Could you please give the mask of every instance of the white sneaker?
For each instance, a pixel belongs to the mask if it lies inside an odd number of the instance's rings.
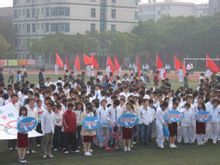
[[[216,144],[217,142],[217,140],[213,140],[213,144]]]
[[[54,148],[54,151],[57,152],[59,150],[56,148]]]
[[[157,147],[161,148],[159,149],[164,149],[164,145],[162,145]]]
[[[10,146],[9,151],[13,151],[13,147],[11,147]]]
[[[131,152],[131,148],[129,146],[127,150],[129,152]]]
[[[37,152],[34,150],[32,150],[31,153],[34,154]]]
[[[76,153],[79,153],[81,151],[77,149],[78,150],[73,151]]]
[[[26,154],[30,154],[30,151],[28,150],[27,149]]]
[[[131,143],[134,145],[137,143],[134,141]]]
[[[55,157],[51,154],[49,154],[48,156],[49,158],[53,158]]]
[[[90,153],[89,152],[85,152],[84,155],[86,156],[90,156]]]
[[[92,153],[93,151],[93,149],[90,149],[89,152]]]
[[[40,144],[35,145],[38,147],[40,147]]]
[[[124,151],[127,152],[128,150],[128,148],[126,147],[124,147]]]
[[[178,147],[174,144],[170,144],[170,148],[176,148]]]
[[[65,151],[64,154],[69,154],[69,151]]]
[[[87,153],[89,154],[87,155],[92,156],[92,153],[90,152]]]
[[[47,155],[43,155],[43,159],[46,159],[47,157]]]

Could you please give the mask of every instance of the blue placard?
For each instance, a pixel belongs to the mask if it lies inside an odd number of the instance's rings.
[[[212,117],[210,113],[206,111],[201,111],[197,113],[196,116],[196,120],[199,122],[206,123],[212,119]]]
[[[88,130],[92,131],[97,129],[100,125],[100,121],[99,121],[98,117],[86,117],[83,121],[83,123],[82,124],[85,129]]]
[[[169,128],[167,126],[163,126],[163,134],[165,137],[169,137],[170,135]]]
[[[168,112],[165,116],[165,121],[166,119],[169,123],[172,122],[177,122],[178,123],[182,121],[184,117],[184,114],[180,112],[175,110],[172,110]]]
[[[32,131],[35,127],[36,129],[37,123],[38,123],[36,119],[32,117],[27,117],[23,119],[18,123],[17,128],[19,132],[21,132],[26,133]]]
[[[132,114],[123,114],[123,116],[122,114],[118,120],[118,124],[119,122],[120,126],[128,128],[131,128],[138,124],[138,120],[139,122],[138,117],[139,116]]]

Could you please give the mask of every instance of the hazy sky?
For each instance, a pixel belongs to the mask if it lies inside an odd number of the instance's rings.
[[[12,1],[14,0],[0,0],[0,7],[11,6],[12,6]],[[209,1],[207,0],[175,0],[178,1],[189,2],[202,3],[206,3]],[[149,0],[140,0],[143,2],[147,2]],[[159,1],[165,1],[163,0],[156,0]]]

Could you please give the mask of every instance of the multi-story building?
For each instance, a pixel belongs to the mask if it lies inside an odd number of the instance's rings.
[[[15,43],[15,48],[24,54],[27,52],[28,45],[27,41],[36,38],[40,38],[46,35],[55,33],[60,32],[67,34],[75,34],[80,33],[82,34],[88,31],[96,31],[98,32],[111,31],[130,32],[137,23],[138,0],[14,0],[14,25],[17,32],[17,39]]]
[[[218,13],[220,13],[220,0],[209,0],[209,13],[212,15]]]
[[[152,20],[156,21],[163,17],[167,17],[165,16],[172,17],[176,17],[181,16],[185,17],[190,16],[204,16],[208,14],[208,5],[197,5],[193,3],[179,2],[174,2],[170,0],[168,0],[164,2],[159,2],[145,3],[139,4],[139,20],[144,21]]]

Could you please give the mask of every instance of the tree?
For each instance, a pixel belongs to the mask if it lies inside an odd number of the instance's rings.
[[[3,52],[1,51],[6,51],[11,47],[10,43],[7,42],[3,36],[3,35],[0,34],[0,51]]]

